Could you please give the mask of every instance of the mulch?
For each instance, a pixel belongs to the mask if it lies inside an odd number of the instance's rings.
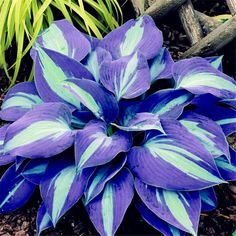
[[[199,226],[199,235],[214,236],[231,236],[236,228],[236,183],[231,183],[228,185],[226,184],[215,187],[218,200],[218,206],[216,210],[201,214]],[[36,234],[36,220],[37,210],[41,202],[39,190],[36,190],[31,199],[24,207],[12,213],[5,215],[0,215],[0,236],[23,236]],[[62,218],[55,229],[50,229],[43,232],[42,235],[98,235],[87,215],[80,201]],[[181,57],[182,53],[187,50],[190,46],[186,36],[183,30],[180,26],[179,20],[177,15],[174,13],[167,19],[163,19],[163,22],[157,22],[158,27],[163,31],[164,41],[164,45],[170,50],[172,57],[176,60]],[[141,219],[138,213],[132,205],[128,210],[124,220],[119,229],[116,235],[159,235],[156,231]],[[195,8],[211,16],[228,13],[228,10],[223,0],[218,0],[199,1],[193,0]],[[235,66],[235,41],[216,54],[220,55],[225,54],[223,64],[225,73],[235,78],[236,77]],[[2,70],[0,70],[0,103],[3,97],[3,92],[7,81]],[[124,9],[126,18],[134,17],[134,15],[130,10],[130,6],[127,5]],[[236,137],[233,136],[228,139],[231,144],[236,146]],[[27,63],[21,73],[20,79],[25,76]],[[0,166],[0,173],[4,169]],[[26,58],[26,61],[30,59]]]

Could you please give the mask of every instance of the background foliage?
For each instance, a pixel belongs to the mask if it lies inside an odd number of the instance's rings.
[[[15,84],[22,62],[22,58],[28,53],[40,31],[48,27],[55,18],[59,15],[80,27],[83,31],[102,39],[102,35],[117,27],[122,21],[122,14],[121,9],[117,0],[77,0],[79,1],[71,0],[0,0],[0,14],[1,18],[0,25],[0,68],[3,68],[9,80],[10,87]],[[6,57],[6,51],[16,42],[16,53],[14,63],[10,65],[8,60]],[[31,80],[33,76],[33,71],[32,69],[28,80]],[[13,75],[11,76],[8,69],[14,69]]]

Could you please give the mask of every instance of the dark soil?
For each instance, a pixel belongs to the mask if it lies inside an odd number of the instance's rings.
[[[232,183],[228,185],[223,185],[216,187],[216,192],[218,199],[218,206],[216,210],[206,213],[202,213],[199,226],[199,235],[214,236],[231,236],[236,228],[236,184]],[[7,215],[0,215],[0,236],[9,236],[14,235],[19,236],[32,235],[36,235],[36,214],[41,201],[38,189],[29,202],[22,208],[17,211]],[[88,218],[86,213],[81,203],[77,203],[61,220],[58,224],[56,229],[47,230],[41,235],[98,235],[92,224]],[[182,28],[176,13],[172,13],[170,17],[168,17],[161,22],[156,22],[159,28],[163,31],[164,39],[164,44],[170,51],[175,60],[181,57],[182,53],[187,50],[190,46],[186,36]],[[132,205],[128,210],[124,220],[119,229],[116,235],[159,235],[156,231],[142,220]],[[215,1],[217,0],[198,1],[194,0],[193,2],[196,9],[211,16],[228,13],[228,9],[223,0]],[[223,64],[225,73],[236,78],[236,63],[235,58],[236,46],[236,42],[232,42],[219,52],[218,55],[224,55],[224,59]],[[7,85],[7,81],[2,71],[0,69],[0,104],[3,97],[3,92]],[[25,80],[29,72],[27,69],[28,62],[31,58],[25,57],[25,63],[19,77],[19,81]],[[129,2],[124,7],[125,15],[125,19],[134,18],[134,13],[130,11]],[[230,137],[229,142],[234,146],[236,142],[236,137]],[[4,168],[0,166],[0,175]],[[10,50],[8,58],[12,54]]]

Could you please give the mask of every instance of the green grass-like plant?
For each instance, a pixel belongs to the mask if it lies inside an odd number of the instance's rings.
[[[68,20],[79,25],[83,30],[91,35],[94,35],[98,38],[102,38],[103,34],[108,32],[119,26],[119,23],[122,22],[122,12],[119,4],[117,0],[37,0],[0,0],[0,68],[4,69],[6,75],[9,80],[9,88],[15,84],[22,62],[22,58],[28,53],[35,41],[35,40],[40,32],[51,24],[55,17],[55,12],[59,12]],[[6,52],[14,42],[16,43],[16,56],[15,61],[12,65],[8,65],[8,62],[6,58]],[[33,69],[32,69],[28,79],[31,80],[33,76]],[[10,69],[14,69],[14,72],[12,76],[8,73]]]

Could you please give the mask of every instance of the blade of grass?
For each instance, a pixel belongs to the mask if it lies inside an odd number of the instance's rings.
[[[68,11],[66,7],[66,1],[64,0],[54,0],[54,2],[58,5],[60,10],[66,19],[72,23],[72,20]],[[69,2],[67,1],[69,3],[68,5],[70,6],[72,2],[70,0]]]
[[[45,0],[39,9],[37,13],[34,18],[33,28],[34,26],[35,28],[35,25],[44,13],[45,12],[47,8],[50,4],[52,0]]]

